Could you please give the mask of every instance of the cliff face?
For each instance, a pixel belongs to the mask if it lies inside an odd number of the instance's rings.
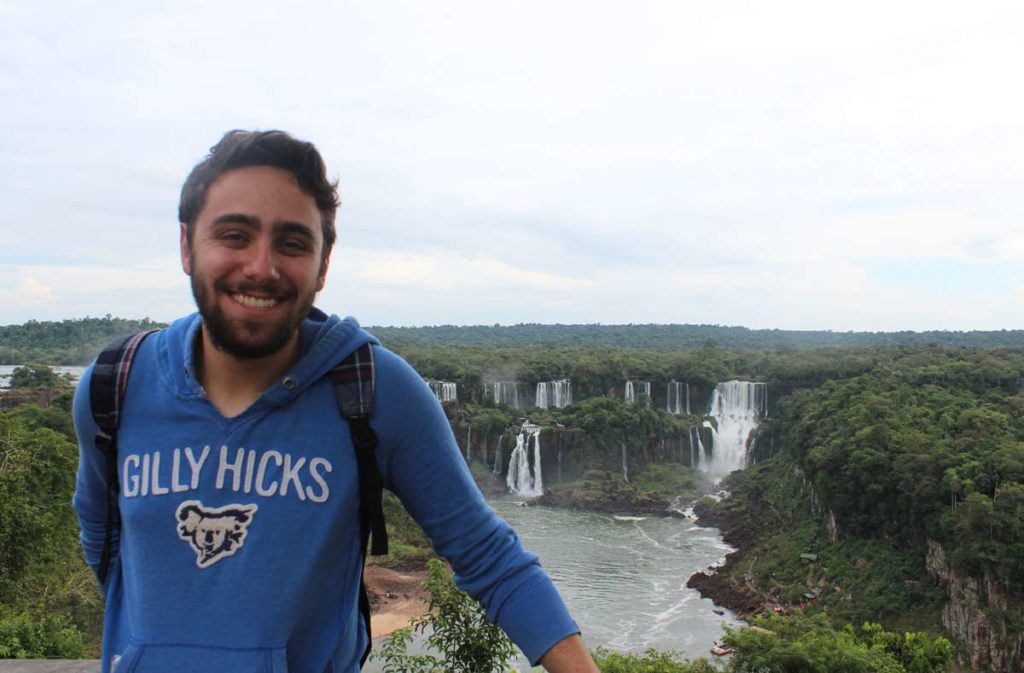
[[[1024,670],[1024,632],[1011,632],[1003,623],[995,623],[982,611],[986,608],[1002,611],[1010,611],[1016,609],[995,582],[986,578],[982,580],[971,577],[960,577],[947,564],[944,550],[939,543],[928,541],[927,569],[946,590],[949,599],[943,611],[943,624],[956,641],[967,649],[968,665],[972,671],[984,671],[990,673],[1018,673]]]

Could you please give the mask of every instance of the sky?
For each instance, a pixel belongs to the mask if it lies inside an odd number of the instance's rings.
[[[355,2],[0,0],[0,324],[106,315],[169,321],[195,309],[178,253],[177,199],[186,173],[228,129],[284,129],[317,145],[340,186],[339,236],[319,307],[373,325],[561,323],[707,323],[769,329],[895,330],[1024,329],[1024,2],[1014,1],[738,1],[456,0]]]

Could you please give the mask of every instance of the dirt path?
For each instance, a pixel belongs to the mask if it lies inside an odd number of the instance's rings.
[[[373,565],[367,565],[364,576],[371,605],[371,627],[374,638],[378,639],[398,629],[408,627],[413,619],[426,613],[426,603],[428,595],[425,589],[426,571],[422,569],[395,569]]]

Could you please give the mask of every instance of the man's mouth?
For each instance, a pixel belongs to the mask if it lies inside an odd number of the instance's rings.
[[[232,293],[231,296],[236,302],[248,308],[257,309],[268,309],[273,307],[279,303],[282,299],[274,297],[260,297],[238,293]]]

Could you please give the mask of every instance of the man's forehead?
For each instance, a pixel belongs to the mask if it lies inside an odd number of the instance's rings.
[[[205,202],[200,214],[199,220],[222,220],[226,214],[233,213],[250,217],[261,223],[271,223],[282,220],[305,222],[311,226],[319,223],[320,214],[313,197],[301,189],[296,177],[290,172],[272,166],[248,166],[227,171],[214,180],[207,192]]]

